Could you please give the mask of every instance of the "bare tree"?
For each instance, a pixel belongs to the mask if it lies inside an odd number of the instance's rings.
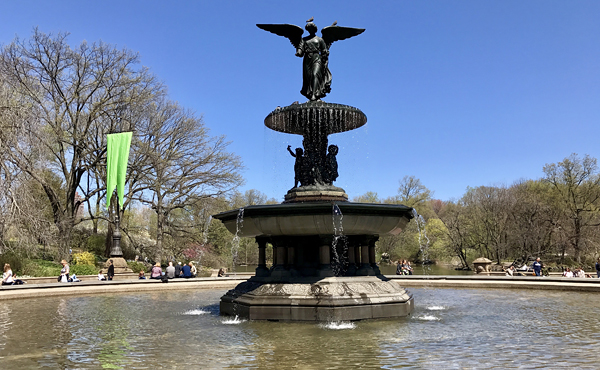
[[[41,188],[31,181],[30,177],[9,160],[15,145],[26,144],[18,140],[21,134],[19,122],[30,120],[35,118],[29,106],[19,99],[19,95],[4,83],[0,83],[0,253],[8,249],[18,248],[22,251],[28,253],[32,245],[40,244],[46,246],[55,234],[55,230],[52,226],[51,215],[48,211],[48,203],[39,198]],[[29,152],[36,151],[23,145],[22,150]]]
[[[463,201],[469,210],[473,225],[477,225],[472,230],[478,242],[477,244],[482,250],[486,257],[493,259],[498,263],[507,256],[508,245],[507,240],[509,231],[509,216],[515,206],[506,187],[503,186],[499,187],[482,186],[469,189],[463,197]]]
[[[119,121],[114,119],[125,106],[134,105],[157,87],[154,79],[145,68],[138,67],[138,56],[127,50],[119,50],[102,42],[89,45],[86,41],[73,50],[67,43],[67,34],[62,33],[55,36],[42,33],[36,29],[29,41],[17,39],[5,48],[0,56],[0,71],[7,85],[19,93],[21,99],[37,113],[37,118],[21,122],[20,132],[27,134],[18,139],[27,145],[13,145],[9,160],[43,187],[53,210],[54,222],[61,236],[58,259],[68,258],[71,232],[77,221],[75,216],[80,204],[97,195],[102,190],[85,188],[84,198],[77,201],[75,196],[84,176],[94,167],[100,164],[105,156],[104,135],[120,130]],[[50,169],[63,180],[61,189],[52,188],[39,169]],[[24,150],[39,143],[42,148],[35,153]]]
[[[407,175],[400,181],[400,185],[398,191],[398,200],[402,203],[410,207],[414,207],[423,203],[431,199],[431,191],[424,186],[419,179],[412,176]]]
[[[223,137],[211,137],[201,118],[197,117],[170,101],[161,100],[156,103],[151,115],[140,123],[133,145],[135,154],[143,165],[138,168],[141,187],[149,190],[138,193],[134,198],[154,209],[157,217],[155,261],[160,261],[163,256],[163,243],[165,235],[184,230],[185,225],[176,224],[175,212],[188,212],[193,205],[205,198],[219,196],[237,187],[243,181],[238,172],[241,168],[241,161],[237,156],[226,151],[227,143]]]
[[[456,202],[446,202],[439,212],[440,219],[446,227],[449,244],[450,253],[460,259],[461,263],[464,268],[468,267],[467,255],[469,250],[475,246],[472,235],[472,225],[467,214],[467,210],[464,204],[460,201]]]

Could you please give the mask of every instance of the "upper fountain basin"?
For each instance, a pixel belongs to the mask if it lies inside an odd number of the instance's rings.
[[[390,234],[395,235],[401,232],[413,216],[411,207],[400,205],[378,204],[343,202],[314,202],[310,203],[292,203],[269,205],[250,206],[243,208],[243,217],[237,217],[242,215],[241,209],[232,210],[212,216],[222,221],[228,230],[232,233],[242,237],[270,236],[335,235],[333,215],[333,209],[336,204],[342,215],[343,235],[381,235]]]
[[[327,135],[352,130],[363,126],[367,121],[366,115],[358,109],[350,106],[319,101],[313,101],[300,104],[295,104],[285,107],[279,107],[270,113],[265,119],[265,125],[273,130],[285,133],[304,135],[311,132],[320,131]]]

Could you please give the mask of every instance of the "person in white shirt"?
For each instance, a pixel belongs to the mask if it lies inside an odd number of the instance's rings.
[[[508,276],[514,276],[514,272],[515,270],[514,265],[512,265],[507,269],[505,271],[505,275]]]
[[[573,273],[568,266],[565,271],[563,273],[563,277],[571,278],[573,277]]]
[[[5,262],[4,269],[2,280],[2,285],[11,285],[14,283],[13,274],[13,273],[10,267],[10,264],[6,263]]]
[[[106,278],[103,274],[101,270],[100,270],[98,274],[98,280],[102,281],[106,280]]]
[[[1,285],[20,285],[26,283],[20,279],[16,279],[16,275],[14,275],[11,269],[10,264],[6,263],[5,262]]]

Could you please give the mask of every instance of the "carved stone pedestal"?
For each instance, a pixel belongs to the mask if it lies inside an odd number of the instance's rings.
[[[382,276],[367,276],[365,277],[330,277],[319,280],[300,278],[285,284],[272,282],[267,278],[252,278],[229,291],[221,298],[220,309],[221,314],[230,315],[253,320],[310,321],[340,321],[403,317],[408,315],[414,310],[413,296],[395,282],[388,280]]]
[[[112,260],[114,267],[115,274],[128,273],[132,273],[133,271],[129,268],[125,259],[121,257],[110,257],[105,264],[105,268],[103,269],[103,273],[106,273],[109,265],[108,261]]]

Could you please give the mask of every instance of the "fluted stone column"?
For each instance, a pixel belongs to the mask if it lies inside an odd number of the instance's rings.
[[[360,240],[360,246],[361,262],[360,267],[357,271],[356,275],[363,276],[371,276],[376,275],[371,265],[369,255],[369,244],[367,240]]]
[[[271,273],[271,277],[277,279],[285,279],[289,278],[290,274],[285,268],[285,265],[287,261],[287,247],[281,242],[275,242],[273,247],[277,249],[277,261],[275,267]]]
[[[296,247],[290,245],[287,249],[287,268],[289,271],[291,276],[299,276],[299,274],[296,263]]]
[[[348,248],[348,267],[346,271],[346,275],[348,276],[352,276],[356,275],[357,267],[356,269],[355,254],[355,246],[353,245],[349,245]]]
[[[270,273],[266,266],[266,250],[267,238],[261,238],[257,237],[256,242],[258,243],[259,253],[259,258],[258,265],[256,269],[256,277],[266,277],[270,275]]]
[[[321,244],[319,248],[319,269],[317,273],[319,277],[330,277],[335,275],[331,266],[331,246],[332,238],[321,238]]]

